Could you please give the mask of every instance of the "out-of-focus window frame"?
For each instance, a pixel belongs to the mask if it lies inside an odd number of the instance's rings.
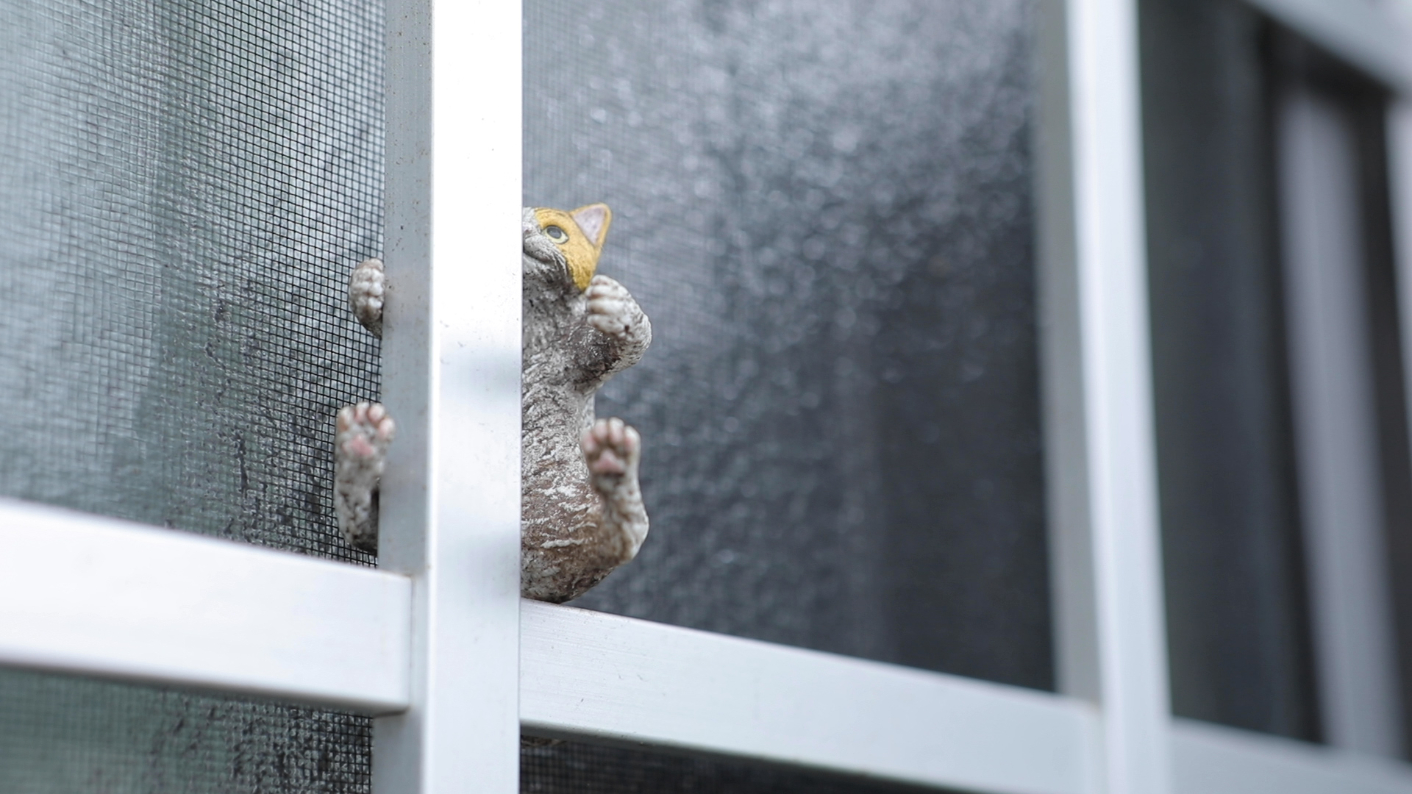
[[[1137,66],[1136,0],[1036,0],[1037,40],[1040,291],[1058,693],[1049,694],[520,600],[518,596],[519,398],[520,9],[517,3],[453,4],[389,0],[387,256],[391,280],[385,346],[385,400],[404,423],[385,485],[381,571],[371,571],[15,503],[0,504],[0,664],[315,703],[373,714],[375,794],[517,790],[520,733],[653,745],[966,791],[1096,794],[1103,792],[1412,792],[1412,766],[1173,718],[1168,702],[1154,469]],[[1361,1],[1259,0],[1258,6],[1404,94],[1412,84],[1392,6]],[[1412,235],[1412,112],[1402,106],[1392,115],[1399,230]]]
[[[1365,554],[1344,555],[1343,565],[1315,558],[1325,582],[1311,593],[1312,608],[1325,622],[1319,663],[1341,670],[1341,677],[1326,669],[1318,684],[1330,746],[1318,746],[1181,719],[1174,721],[1173,764],[1179,791],[1409,791],[1405,762],[1388,758],[1402,755],[1402,706],[1382,680],[1392,674],[1388,637],[1360,636],[1371,643],[1337,644],[1327,625],[1330,619],[1353,624],[1360,613],[1383,606],[1347,601],[1381,570],[1358,571],[1358,564],[1381,565],[1381,538],[1369,537]],[[1402,0],[1242,0],[1274,22],[1388,91],[1387,158],[1401,327],[1404,377],[1412,332],[1412,146],[1412,5]],[[1282,85],[1275,122],[1281,150],[1281,201],[1284,207],[1286,279],[1333,263],[1301,256],[1315,242],[1308,227],[1328,220],[1309,218],[1310,209],[1330,196],[1309,196],[1313,186],[1333,170],[1354,168],[1353,162],[1319,162],[1319,148],[1340,141],[1312,140],[1333,123],[1316,94],[1293,77]],[[1301,314],[1297,299],[1286,315],[1295,339],[1303,338],[1303,351],[1294,350],[1295,364],[1309,365],[1310,325],[1329,319]],[[1302,479],[1311,476],[1330,475],[1328,462],[1316,461],[1306,466]],[[1390,709],[1357,700],[1377,693],[1394,701]],[[1323,544],[1336,540],[1329,532],[1347,527],[1325,526]],[[1315,386],[1307,373],[1295,386],[1307,390]],[[1356,171],[1343,176],[1357,182]],[[1383,590],[1376,581],[1369,592]],[[1364,230],[1343,229],[1352,236]],[[1359,211],[1347,207],[1351,219]]]

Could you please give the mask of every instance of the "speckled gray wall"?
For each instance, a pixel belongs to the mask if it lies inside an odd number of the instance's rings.
[[[377,345],[347,314],[344,295],[348,267],[381,246],[382,154],[382,10],[379,4],[340,2],[24,2],[0,0],[0,246],[0,350],[1,494],[365,564],[373,560],[347,548],[338,535],[329,500],[332,411],[344,402],[375,397],[379,387]],[[0,670],[0,790],[8,794],[94,792],[356,792],[368,788],[370,722],[357,716]]]
[[[642,429],[644,487],[653,527],[639,558],[575,604],[594,609],[1046,689],[1052,682],[1035,310],[1030,3],[1013,0],[838,2],[667,0],[663,2],[528,0],[525,6],[525,202],[566,208],[605,200],[616,214],[600,271],[624,282],[652,317],[656,337],[644,363],[618,377],[599,398],[599,415],[620,415]]]

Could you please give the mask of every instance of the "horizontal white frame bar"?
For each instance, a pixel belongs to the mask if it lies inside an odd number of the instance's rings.
[[[386,713],[405,709],[409,702],[411,583],[407,578],[370,569],[181,532],[0,499],[0,665],[274,698],[367,713]]]
[[[1363,0],[1247,0],[1251,5],[1391,88],[1403,93],[1412,92],[1412,49],[1408,42],[1408,28],[1388,4]]]
[[[1412,791],[1412,768],[1403,763],[1361,754],[1179,718],[1173,726],[1172,753],[1176,794],[1407,794]]]
[[[646,743],[672,749],[720,754],[916,784],[956,787],[970,791],[1036,794],[1080,794],[1097,791],[1096,766],[1100,736],[1095,711],[1083,702],[1045,693],[569,608],[525,601],[521,618],[521,723],[528,733],[553,737],[585,737],[618,744]]]

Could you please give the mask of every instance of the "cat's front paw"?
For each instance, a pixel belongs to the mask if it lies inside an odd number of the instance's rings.
[[[641,441],[639,433],[620,419],[599,419],[583,435],[581,441],[586,461],[595,487],[607,497],[626,479],[636,480],[641,451]]]
[[[340,526],[350,545],[369,551],[376,551],[378,523],[378,490],[388,448],[395,434],[395,423],[380,403],[360,403],[340,409],[336,421],[334,502]]]
[[[587,322],[590,326],[608,336],[625,341],[631,338],[642,321],[642,311],[626,288],[608,276],[597,275],[592,278],[585,294],[587,299]]]
[[[354,314],[361,324],[376,336],[380,338],[382,334],[382,321],[386,282],[384,265],[381,260],[374,258],[366,259],[354,269],[349,281],[349,301]]]

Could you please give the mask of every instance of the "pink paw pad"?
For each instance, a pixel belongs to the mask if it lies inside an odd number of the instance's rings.
[[[369,458],[378,455],[387,448],[395,433],[395,423],[381,404],[360,403],[354,406],[346,406],[338,412],[337,420],[338,448],[347,456],[353,458]]]
[[[598,420],[583,436],[582,445],[588,467],[594,475],[624,475],[630,466],[635,464],[640,445],[640,438],[636,430],[628,426],[619,419]]]

